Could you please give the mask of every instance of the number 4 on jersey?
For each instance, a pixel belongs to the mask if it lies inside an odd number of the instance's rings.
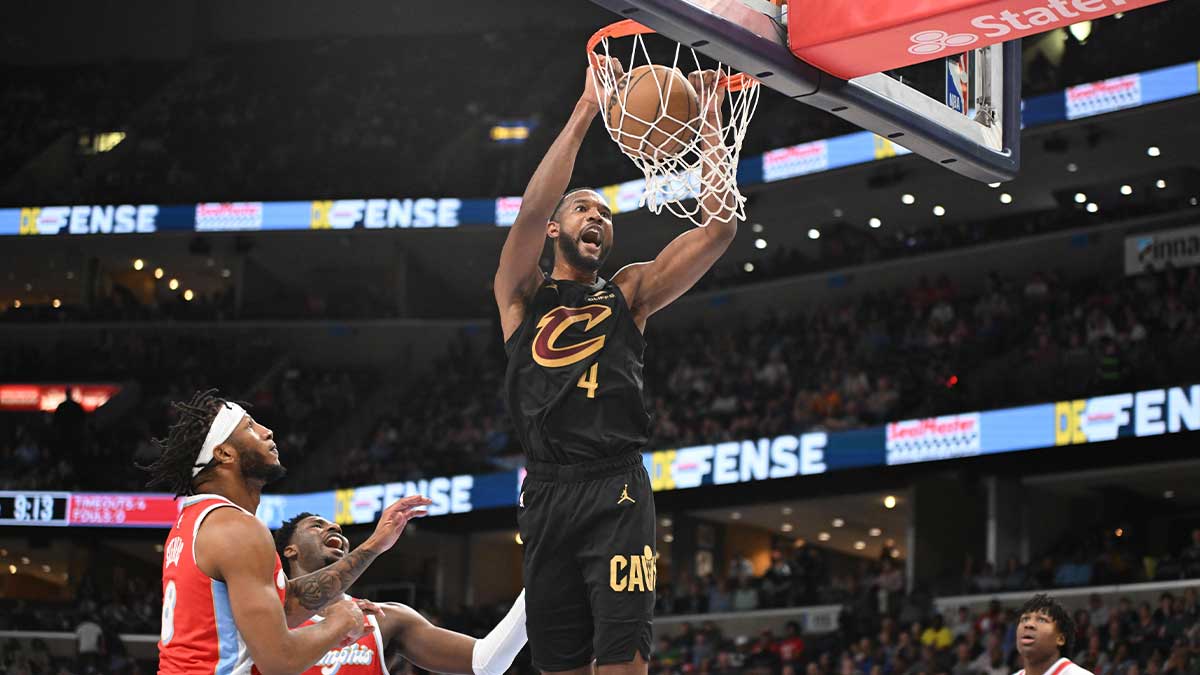
[[[594,399],[596,390],[598,386],[597,378],[598,376],[598,363],[594,363],[587,372],[582,375],[578,381],[577,386],[587,391],[587,398]]]

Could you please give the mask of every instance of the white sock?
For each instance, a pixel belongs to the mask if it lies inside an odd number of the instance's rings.
[[[525,593],[523,589],[507,614],[487,636],[475,642],[472,657],[472,664],[474,675],[503,675],[509,668],[517,655],[527,641],[525,603]]]

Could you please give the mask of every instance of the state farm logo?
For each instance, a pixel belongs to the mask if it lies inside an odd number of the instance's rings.
[[[963,47],[978,42],[979,36],[969,33],[960,33],[950,34],[941,30],[926,30],[914,34],[909,38],[913,44],[908,47],[908,51],[913,55],[926,56],[936,54],[951,48]]]

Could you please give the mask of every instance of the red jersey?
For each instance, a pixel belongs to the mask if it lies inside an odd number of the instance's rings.
[[[213,511],[220,508],[235,508],[250,513],[223,497],[211,493],[186,497],[177,520],[164,545],[162,627],[159,644],[159,675],[240,675],[253,672],[248,651],[235,624],[226,584],[211,578],[198,568],[195,557],[195,539],[203,520]],[[277,554],[273,579],[282,605],[286,594],[286,578]]]
[[[365,634],[354,643],[345,647],[330,650],[313,666],[302,675],[389,675],[384,658],[384,645],[382,635],[375,617],[367,614],[366,619],[372,628],[371,632]],[[307,626],[323,620],[321,616],[315,616],[301,625]]]

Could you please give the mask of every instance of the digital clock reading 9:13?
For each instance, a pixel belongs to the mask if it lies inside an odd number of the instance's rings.
[[[70,493],[64,492],[13,491],[0,491],[0,525],[67,526],[68,508]]]

